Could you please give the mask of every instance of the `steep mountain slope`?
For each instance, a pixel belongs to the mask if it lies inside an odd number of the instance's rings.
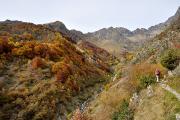
[[[143,119],[141,120],[148,119],[153,119],[151,120],[160,119],[166,119],[170,120],[171,119],[175,119],[177,113],[178,115],[179,113],[179,101],[170,93],[166,93],[168,92],[162,90],[161,91],[160,86],[157,85],[153,86],[153,96],[151,97],[148,96],[148,88],[146,93],[145,93],[147,98],[141,98],[141,93],[138,97],[140,101],[140,102],[139,106],[135,109],[134,113],[131,113],[132,112],[127,110],[131,108],[129,107],[126,109],[120,109],[119,118],[116,117],[116,114],[114,114],[116,118],[112,118],[112,111],[115,111],[116,107],[118,104],[118,102],[121,106],[121,101],[126,97],[122,98],[125,91],[122,92],[118,91],[124,87],[117,88],[112,93],[111,90],[111,86],[109,89],[109,84],[107,90],[103,92],[100,96],[89,105],[88,110],[89,110],[87,114],[94,119],[98,119],[99,118],[103,120],[107,119],[107,120],[111,119],[115,120],[120,119],[122,119],[122,116],[127,116],[126,118],[130,117],[128,115],[132,115],[134,114],[134,119],[138,119],[136,120]],[[156,37],[149,40],[142,46],[141,47],[137,53],[134,57],[133,62],[138,64],[134,64],[137,68],[137,65],[143,66],[139,69],[143,70],[140,73],[140,71],[136,69],[134,73],[129,73],[127,74],[127,78],[131,79],[131,75],[135,73],[139,75],[142,72],[145,76],[149,74],[150,70],[153,74],[150,76],[154,77],[154,71],[158,68],[159,60],[160,56],[167,50],[169,49],[173,49],[180,52],[180,37],[179,39],[180,33],[179,29],[180,27],[180,16],[179,18],[177,17],[162,33],[156,36]],[[137,81],[140,76],[137,76],[132,79]],[[122,84],[128,87],[129,85],[134,87],[136,85],[130,85],[130,82],[128,85]],[[179,80],[179,76],[172,76],[178,80]],[[153,71],[150,66],[153,66],[153,64],[155,68]],[[172,83],[172,79],[168,78],[170,83]],[[128,92],[133,89],[132,88],[128,88]],[[174,86],[179,87],[178,85],[174,83]],[[160,92],[156,90],[157,88],[160,89]],[[133,69],[130,66],[129,70]],[[123,77],[119,82],[124,79]],[[160,70],[162,74],[162,72],[164,70]],[[128,96],[128,93],[125,94]],[[134,62],[135,59],[136,62]],[[145,72],[148,71],[147,73]],[[114,106],[112,105],[115,104]]]
[[[16,21],[6,21],[0,23],[0,108],[0,119],[6,120],[13,119],[34,120],[41,119],[45,120],[48,119],[63,119],[85,100],[93,95],[94,91],[98,90],[101,85],[107,82],[113,70],[111,66],[117,60],[107,52],[95,46],[88,48],[86,44],[78,46],[69,41],[59,33],[42,26],[33,24]],[[103,53],[99,57],[98,53]]]
[[[134,114],[134,119],[137,120],[142,120],[146,119],[151,120],[156,120],[154,119],[162,120],[166,119],[167,120],[172,120],[179,119],[178,114],[179,116],[180,110],[180,103],[178,99],[179,82],[180,78],[179,74],[179,66],[175,67],[177,68],[173,71],[173,75],[169,73],[164,76],[160,78],[160,83],[156,85],[152,85],[151,94],[150,96],[149,92],[150,94],[150,89],[148,88],[144,90],[141,91],[139,97],[140,95],[141,102],[136,108]],[[168,28],[152,39],[147,42],[143,47],[138,50],[137,55],[133,60],[133,63],[140,64],[145,63],[145,64],[149,63],[154,64],[158,63],[160,60],[161,56],[165,54],[167,50],[174,50],[177,57],[177,65],[180,63],[180,16],[174,19],[172,18],[169,20],[172,20]],[[175,64],[175,62],[169,59],[170,63],[168,64]],[[172,54],[169,58],[170,59],[174,58]],[[173,87],[172,88],[168,86],[168,84]],[[149,69],[147,66],[146,69],[148,68]]]
[[[180,46],[179,48],[180,40],[180,17],[175,21],[164,31],[160,34],[155,37],[156,38],[151,39],[138,51],[137,56],[135,55],[136,62],[132,61],[136,64],[130,64],[123,66],[119,67],[120,75],[110,83],[106,85],[104,91],[102,92],[92,101],[88,105],[85,111],[88,117],[89,117],[93,120],[114,120],[135,119],[140,120],[138,119],[161,120],[167,119],[169,120],[174,119],[179,112],[179,103],[178,99],[170,93],[166,91],[162,90],[161,86],[155,82],[155,78],[154,71],[158,68],[161,72],[162,78],[160,78],[161,81],[164,76],[168,76],[167,71],[159,62],[159,58],[163,52],[169,49],[174,49],[180,52]],[[179,76],[172,76],[177,80],[172,84],[172,78],[167,78],[172,85],[178,90],[179,86],[176,84],[179,79]],[[142,87],[142,84],[147,85],[147,86]],[[150,84],[152,86],[147,88]],[[179,56],[180,59],[180,53]]]
[[[175,15],[171,16],[173,17],[168,18],[168,20],[163,23],[161,23],[157,25],[153,26],[149,28],[151,30],[160,28],[165,27],[171,25],[171,23],[176,22],[174,21],[178,21],[177,20],[180,16],[180,7],[179,7],[176,12]]]
[[[149,62],[155,62],[165,50],[173,48],[179,50],[180,46],[180,17],[175,21],[164,31],[160,34],[158,35],[154,38],[148,41],[144,46],[139,49],[137,53],[135,58],[133,59],[133,63],[140,62],[138,61],[143,61],[148,59]]]

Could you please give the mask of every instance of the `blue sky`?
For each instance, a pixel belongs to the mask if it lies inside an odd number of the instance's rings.
[[[38,24],[46,23],[56,21],[58,20],[64,22],[68,29],[76,29],[85,32],[95,31],[102,28],[111,26],[116,27],[125,27],[131,30],[138,28],[143,28],[141,27],[147,28],[151,26],[164,21],[175,13],[177,9],[180,4],[180,0],[0,0],[0,21],[3,21],[7,19],[14,20],[19,20],[28,22],[32,22]]]

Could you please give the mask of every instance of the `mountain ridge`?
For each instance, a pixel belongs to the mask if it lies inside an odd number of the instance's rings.
[[[113,27],[103,28],[99,30],[93,32],[83,33],[81,31],[73,30],[69,30],[65,27],[62,29],[61,30],[61,26],[66,26],[61,22],[60,21],[58,25],[54,27],[55,29],[56,30],[65,34],[71,38],[72,40],[77,42],[83,40],[88,41],[108,51],[112,54],[118,57],[120,57],[122,53],[122,52],[127,51],[131,52],[135,50],[138,47],[142,45],[146,42],[162,32],[163,31],[180,16],[180,7],[179,7],[174,15],[170,17],[164,22],[152,26],[146,29],[144,28],[138,28],[132,31],[127,29],[128,28],[120,27]],[[45,26],[53,29],[54,28],[52,27],[48,27],[54,25],[54,23],[49,23],[51,24],[45,24]]]

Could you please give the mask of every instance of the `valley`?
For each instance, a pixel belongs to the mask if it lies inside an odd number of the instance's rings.
[[[143,28],[138,28],[132,31],[122,27],[115,27],[103,28],[97,31],[90,33],[85,33],[75,30],[68,30],[62,22],[58,21],[45,24],[35,24],[26,22],[6,20],[0,22],[0,113],[0,120],[179,120],[175,118],[180,114],[180,102],[178,96],[180,92],[179,85],[180,81],[180,7],[177,12],[165,22],[152,26],[147,29]],[[161,82],[157,84],[155,72],[157,69],[161,72],[159,76]],[[164,84],[170,87],[163,87]]]

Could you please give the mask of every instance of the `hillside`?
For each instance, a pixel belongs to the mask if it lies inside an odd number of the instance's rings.
[[[146,120],[175,120],[176,116],[180,114],[179,94],[179,82],[180,78],[179,69],[180,51],[179,46],[180,40],[179,35],[180,37],[180,17],[169,26],[169,27],[160,34],[155,37],[151,39],[143,46],[133,56],[132,62],[125,64],[119,64],[117,68],[116,74],[113,80],[109,83],[104,86],[104,90],[99,94],[89,103],[84,112],[86,116],[87,116],[93,120]],[[162,65],[161,60],[162,56],[166,54],[168,50],[174,50],[176,54],[177,58],[176,57],[177,63],[175,70],[172,70],[172,74]],[[161,71],[160,79],[160,83],[157,83],[154,73],[157,69]],[[175,64],[175,62],[170,60],[173,58],[172,54],[169,55],[170,63],[168,64]],[[168,89],[168,85],[173,88],[170,90],[165,89],[161,86],[166,86]],[[176,94],[172,92],[172,91],[176,91]]]
[[[161,55],[162,55],[165,50],[170,49],[175,49],[179,50],[180,46],[180,28],[179,30],[180,22],[180,17],[175,21],[164,31],[160,34],[155,37],[144,44],[144,46],[139,49],[136,54],[136,57],[132,60],[134,64],[135,63],[141,61],[147,60],[148,58],[148,62],[157,62],[157,61]]]
[[[28,23],[24,24],[23,22],[19,21],[13,21],[7,20],[5,21],[1,21],[0,24],[0,35],[2,36],[6,36],[11,37],[16,40],[18,41],[25,40],[51,40],[56,39],[57,35],[56,34],[58,33],[53,30],[51,30],[47,28],[45,28],[41,25],[36,25],[32,23]]]
[[[75,44],[69,38],[68,40],[60,33],[49,29],[41,25],[37,25],[30,23],[26,23],[18,21],[6,21],[0,23],[0,94],[0,119],[6,120],[13,119],[33,120],[42,119],[58,119],[66,117],[78,106],[85,100],[93,95],[95,91],[99,90],[99,87],[105,83],[107,83],[113,71],[113,65],[118,62],[115,58],[106,51],[95,46],[91,47],[86,46],[86,43],[79,46]],[[100,56],[96,54],[104,53]]]

